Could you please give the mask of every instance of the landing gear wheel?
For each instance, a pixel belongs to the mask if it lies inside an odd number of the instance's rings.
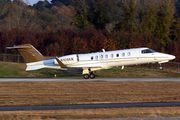
[[[162,70],[163,70],[163,68],[160,63],[159,69]]]
[[[90,75],[91,80],[92,79],[96,78],[95,77],[95,76],[92,72]]]
[[[90,75],[89,77],[89,74],[84,74],[84,79],[89,79]]]
[[[161,66],[158,68],[161,70],[163,70],[163,67]]]

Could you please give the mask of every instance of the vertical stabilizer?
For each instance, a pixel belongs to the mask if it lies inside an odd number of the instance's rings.
[[[25,60],[27,64],[28,63],[40,61],[46,60],[51,58],[44,57],[36,48],[35,48],[30,44],[23,44],[25,45],[20,45],[11,47],[7,47],[7,49],[17,49]]]

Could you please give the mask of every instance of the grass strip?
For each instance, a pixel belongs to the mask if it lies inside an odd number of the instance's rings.
[[[165,71],[164,71],[156,69],[157,70],[151,69],[147,69],[147,67],[139,68],[138,66],[135,66],[131,67],[124,67],[126,68],[122,70],[121,68],[113,68],[105,70],[97,71],[95,73],[97,77],[106,77],[112,78],[110,77],[120,78],[118,77],[125,78],[178,78],[180,77],[180,73],[178,69],[168,69],[168,67],[167,66]],[[54,77],[55,75],[58,77],[82,77],[82,71],[61,71],[49,69],[43,69],[32,71],[25,72],[26,67],[25,63],[21,63],[5,62],[1,62],[0,60],[0,77]]]
[[[180,87],[180,82],[98,82],[88,82],[83,82],[0,82],[0,106],[15,106],[38,105],[52,105],[75,104],[80,104],[101,103],[115,103],[150,102],[180,102],[180,92],[179,85]]]

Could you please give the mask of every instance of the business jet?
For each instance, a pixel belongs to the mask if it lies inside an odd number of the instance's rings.
[[[104,69],[108,69],[113,67],[122,66],[122,69],[124,69],[124,66],[141,64],[154,63],[158,62],[160,65],[160,69],[163,69],[160,63],[164,63],[169,61],[175,59],[175,56],[168,54],[157,52],[150,49],[146,47],[129,49],[110,51],[106,51],[102,49],[103,52],[99,52],[83,54],[76,54],[68,55],[60,57],[46,57],[41,54],[37,49],[30,44],[23,44],[25,45],[20,45],[11,47],[7,47],[7,49],[17,49],[25,60],[27,66],[26,71],[42,69],[42,68],[46,68],[62,70],[73,70],[82,69],[82,73],[85,79],[91,78],[91,79],[95,78],[94,70],[95,71]]]

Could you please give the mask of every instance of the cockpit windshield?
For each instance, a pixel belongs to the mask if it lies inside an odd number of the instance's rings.
[[[146,49],[141,51],[142,54],[148,53],[152,53],[156,52],[150,49]]]

